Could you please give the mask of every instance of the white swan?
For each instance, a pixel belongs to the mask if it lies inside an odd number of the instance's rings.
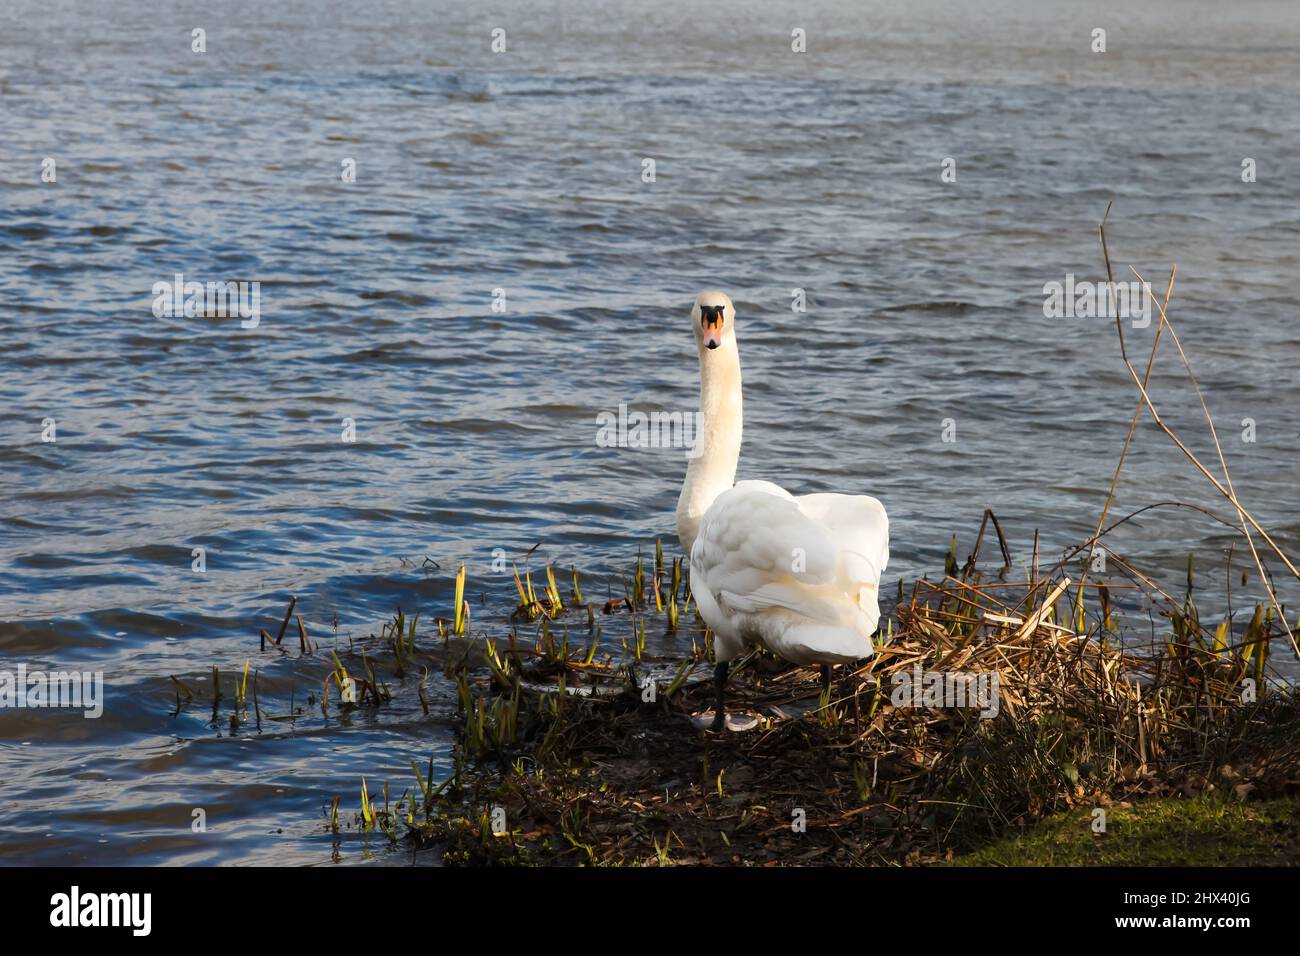
[[[829,686],[831,665],[872,655],[871,637],[879,621],[878,588],[888,560],[888,519],[883,505],[873,497],[836,494],[792,495],[769,481],[734,481],[742,434],[742,380],[734,326],[735,310],[730,298],[720,291],[700,292],[691,312],[701,371],[700,411],[694,455],[689,464],[677,507],[677,527],[680,544],[690,558],[690,586],[701,617],[714,633],[716,708],[711,730],[725,727],[724,688],[730,661],[755,642],[795,664],[821,663],[824,686]]]

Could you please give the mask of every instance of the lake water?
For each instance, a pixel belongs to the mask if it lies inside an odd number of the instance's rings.
[[[412,758],[448,772],[452,694],[433,676],[426,717],[407,678],[388,708],[235,729],[200,703],[177,712],[173,676],[207,693],[214,664],[229,682],[251,657],[263,709],[281,715],[321,686],[324,652],[376,631],[394,609],[448,615],[455,567],[467,564],[476,630],[504,635],[515,585],[493,566],[494,552],[581,567],[588,597],[602,597],[657,536],[671,546],[682,451],[603,448],[595,440],[600,412],[694,409],[698,375],[687,310],[700,288],[722,287],[736,300],[747,404],[741,476],[880,497],[891,514],[893,559],[886,582],[940,570],[952,533],[967,553],[985,506],[997,511],[1022,567],[1038,528],[1045,557],[1091,533],[1136,399],[1109,319],[1045,317],[1044,284],[1103,276],[1095,225],[1111,199],[1111,252],[1162,290],[1170,263],[1179,265],[1171,313],[1217,417],[1238,492],[1291,555],[1300,551],[1295,485],[1300,249],[1300,7],[1278,3],[1031,3],[656,3],[452,5],[445,2],[104,4],[18,1],[0,9],[0,477],[0,668],[103,671],[104,715],[91,721],[70,710],[0,709],[0,862],[103,864],[405,862],[378,841],[326,833],[322,812],[336,795],[355,809],[361,778],[407,788]],[[1195,512],[1166,507],[1125,526],[1112,545],[1178,591],[1192,549],[1221,577],[1232,534]],[[1222,500],[1148,422],[1138,432],[1113,515],[1172,499],[1224,510]],[[154,287],[180,273],[188,280],[260,282],[260,320],[154,315]],[[1215,457],[1172,349],[1156,367],[1154,396],[1207,464]],[[257,629],[276,631],[291,593],[322,654],[258,652]],[[1126,325],[1135,359],[1144,362],[1154,326]],[[1238,607],[1260,597],[1255,585],[1233,593]],[[1092,52],[1094,28],[1106,29],[1106,53]]]

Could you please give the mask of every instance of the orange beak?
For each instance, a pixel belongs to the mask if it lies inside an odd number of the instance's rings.
[[[702,325],[704,332],[703,340],[706,347],[711,350],[718,348],[721,344],[723,324],[723,316],[721,307],[717,307],[716,310],[705,311],[702,316]]]

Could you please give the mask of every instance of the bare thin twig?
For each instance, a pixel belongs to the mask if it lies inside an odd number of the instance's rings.
[[[1226,486],[1217,479],[1164,421],[1148,393],[1150,366],[1146,378],[1140,378],[1129,357],[1121,317],[1115,301],[1115,285],[1105,232],[1105,221],[1110,209],[1109,205],[1098,228],[1107,270],[1108,288],[1123,360],[1141,395],[1142,400],[1157,425],[1196,467],[1237,510],[1261,575],[1297,657],[1300,658],[1300,646],[1282,612],[1247,527],[1247,523],[1256,530],[1293,575],[1300,581],[1300,572],[1268,533],[1240,502],[1231,486],[1231,482],[1209,411],[1186,356],[1179,343],[1179,350],[1207,417],[1228,485]],[[1160,322],[1158,329],[1169,326],[1172,339],[1178,341],[1167,315],[1167,307],[1174,274],[1172,270],[1164,304],[1159,304]],[[1133,270],[1138,279],[1145,283],[1137,272]],[[1154,345],[1151,360],[1154,361]]]

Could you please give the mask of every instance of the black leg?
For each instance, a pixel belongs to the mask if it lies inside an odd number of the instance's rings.
[[[710,729],[716,732],[724,729],[725,723],[725,685],[728,674],[729,666],[727,662],[721,662],[716,665],[714,678],[716,697],[715,717]]]
[[[823,693],[828,692],[831,686],[832,668],[830,664],[823,664],[821,667],[821,684]]]

